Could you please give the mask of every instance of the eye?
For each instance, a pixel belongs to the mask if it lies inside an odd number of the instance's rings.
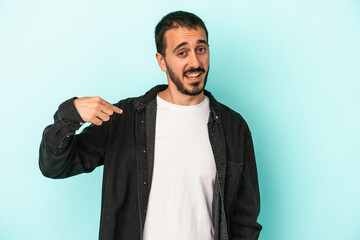
[[[201,48],[198,48],[198,52],[202,53],[206,51],[207,49],[203,47],[199,47]]]
[[[178,56],[185,56],[186,52],[184,51],[180,51],[178,54]]]

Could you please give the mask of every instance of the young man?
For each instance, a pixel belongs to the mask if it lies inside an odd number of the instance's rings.
[[[155,36],[157,49],[156,58],[162,71],[166,72],[168,85],[160,85],[153,88],[141,97],[125,99],[113,105],[98,97],[72,98],[61,104],[54,117],[55,122],[44,130],[39,159],[40,169],[45,176],[53,178],[63,178],[94,170],[97,166],[104,165],[100,235],[100,239],[190,240],[258,239],[262,226],[257,223],[260,207],[258,181],[251,134],[245,121],[239,114],[216,101],[212,95],[204,89],[209,71],[209,56],[208,33],[202,20],[192,13],[177,11],[167,15],[156,25]],[[83,122],[94,123],[75,136],[75,132]]]

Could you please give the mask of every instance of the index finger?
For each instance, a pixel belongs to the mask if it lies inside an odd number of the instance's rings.
[[[124,111],[123,110],[119,108],[104,100],[103,99],[102,104],[111,109],[113,109],[111,110],[117,113],[120,114]]]
[[[113,105],[112,106],[113,111],[119,114],[122,114],[123,112],[123,110]]]

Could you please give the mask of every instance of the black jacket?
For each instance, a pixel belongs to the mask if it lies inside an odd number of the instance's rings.
[[[132,240],[141,239],[145,220],[148,199],[151,185],[154,156],[155,129],[156,113],[156,96],[158,92],[166,89],[167,85],[158,85],[141,97],[124,99],[115,105],[124,110],[123,114],[114,114],[109,121],[105,122],[100,126],[91,125],[83,130],[80,134],[75,135],[75,131],[81,126],[82,119],[76,110],[72,98],[60,105],[54,116],[54,123],[45,128],[40,148],[39,165],[42,172],[45,176],[52,178],[63,178],[86,172],[92,172],[97,166],[104,165],[101,216],[99,239],[104,240],[117,239]],[[217,172],[214,190],[212,212],[215,235],[215,240],[238,239],[257,239],[261,230],[261,225],[257,223],[260,207],[260,203],[257,173],[251,134],[245,121],[240,115],[229,108],[217,102],[209,92],[205,91],[210,100],[210,114],[208,124],[209,139],[213,150]]]

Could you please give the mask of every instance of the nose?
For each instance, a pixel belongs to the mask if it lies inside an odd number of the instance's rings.
[[[192,53],[191,55],[190,53],[189,63],[189,67],[196,68],[200,67],[201,66],[201,62],[200,62],[199,58],[196,53]]]

